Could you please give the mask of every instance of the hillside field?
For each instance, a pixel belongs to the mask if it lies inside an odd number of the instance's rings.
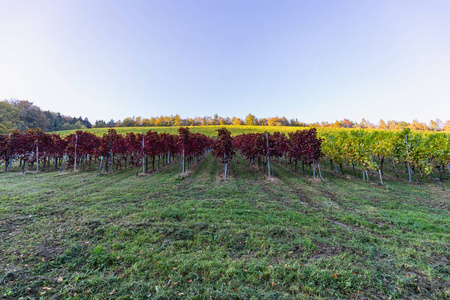
[[[147,176],[136,176],[136,166],[96,177],[96,171],[26,173],[0,171],[0,298],[5,299],[88,299],[302,299],[313,297],[320,299],[339,298],[382,299],[386,298],[413,299],[442,299],[450,296],[450,195],[447,175],[446,192],[433,182],[423,181],[420,185],[408,183],[404,173],[399,181],[387,173],[384,187],[374,182],[368,183],[347,174],[341,175],[324,168],[324,180],[313,180],[309,170],[295,172],[281,164],[273,164],[275,179],[267,179],[257,166],[249,165],[239,154],[229,165],[229,180],[222,181],[222,165],[209,154],[184,177],[178,177],[179,160]]]
[[[211,125],[209,126],[188,126],[191,133],[201,133],[211,137],[217,137],[217,129],[224,128],[228,129],[233,136],[244,133],[263,133],[267,131],[271,133],[276,131],[284,133],[292,132],[303,129],[309,129],[309,127],[280,126],[259,126],[237,125]],[[114,127],[118,134],[125,134],[129,132],[139,133],[146,132],[149,130],[161,133],[178,134],[178,126],[162,126],[158,127]],[[96,135],[101,136],[107,133],[109,128],[93,128],[89,129],[83,129],[83,131],[87,131]],[[62,136],[65,136],[75,132],[77,130],[68,130],[66,131],[62,131],[54,132]]]

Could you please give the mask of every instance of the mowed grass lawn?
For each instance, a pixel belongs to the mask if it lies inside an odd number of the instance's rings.
[[[324,170],[325,181],[313,180],[309,173],[294,172],[280,164],[274,164],[275,180],[266,179],[257,166],[251,166],[239,155],[229,166],[229,181],[221,180],[222,166],[209,154],[184,178],[178,177],[179,166],[177,162],[147,176],[135,176],[136,167],[96,177],[96,171],[71,173],[47,172],[23,175],[19,172],[0,172],[0,298],[5,299],[69,299],[301,299],[312,297],[325,299],[344,298],[375,299],[391,298],[408,299],[442,299],[450,296],[450,194],[434,183],[410,184],[404,180],[385,179],[385,186]]]

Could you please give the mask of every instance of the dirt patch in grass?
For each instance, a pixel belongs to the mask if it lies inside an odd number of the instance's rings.
[[[220,172],[216,175],[215,180],[215,182],[223,183],[226,182],[230,182],[234,180],[234,176],[233,176],[228,169],[227,174],[227,176],[225,180],[224,177],[224,173],[222,169],[222,172]]]
[[[442,254],[435,252],[433,252],[428,260],[429,263],[434,264],[439,264],[441,263],[445,265],[449,268],[448,272],[450,276],[450,261],[448,257]]]
[[[46,244],[37,245],[35,249],[36,256],[43,261],[46,261],[53,260],[62,253],[65,251],[62,247],[56,245],[52,245],[48,243],[44,243]]]
[[[312,251],[312,256],[308,258],[311,259],[315,259],[322,258],[330,256],[338,255],[344,252],[354,253],[355,252],[350,249],[343,246],[331,246],[315,240],[314,244],[317,248],[317,249]]]
[[[416,200],[420,203],[429,206],[439,209],[443,210],[450,211],[450,191],[448,190],[442,193],[442,197],[438,200],[427,198],[419,197],[415,197]]]

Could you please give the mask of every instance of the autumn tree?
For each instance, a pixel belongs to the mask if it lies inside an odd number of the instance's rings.
[[[353,128],[355,124],[355,123],[349,120],[350,119],[345,119],[343,120],[342,121],[342,126],[345,128]]]
[[[267,122],[267,125],[270,126],[282,126],[283,124],[281,119],[277,117],[273,117],[275,118],[269,118]]]
[[[180,126],[182,125],[182,121],[181,117],[177,114],[177,116],[176,114],[173,120],[173,126]]]
[[[450,120],[447,120],[445,124],[444,125],[444,130],[446,131],[450,131]]]
[[[235,125],[242,125],[244,124],[242,120],[239,118],[233,117],[232,120],[232,124]]]
[[[363,128],[373,128],[373,125],[368,121],[367,121],[364,117],[361,121],[360,127]]]
[[[245,125],[257,125],[257,120],[255,116],[251,114],[248,114],[245,119]]]

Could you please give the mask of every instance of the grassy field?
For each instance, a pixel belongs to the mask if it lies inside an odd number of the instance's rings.
[[[305,127],[277,126],[258,126],[236,125],[221,125],[219,126],[188,126],[191,132],[204,134],[210,137],[217,137],[217,129],[226,127],[231,132],[233,136],[244,133],[256,133],[273,132],[277,131],[286,133],[290,132],[294,132],[301,129],[308,129]],[[162,126],[160,127],[116,127],[114,128],[118,133],[123,134],[130,132],[139,133],[146,132],[149,130],[162,133],[178,134],[178,127],[172,126]],[[108,133],[108,128],[92,128],[83,130],[90,132],[98,136]],[[77,130],[67,130],[65,131],[61,131],[55,132],[63,136],[73,133]]]
[[[188,126],[193,133],[201,133],[211,137],[217,137],[217,129],[226,127],[231,133],[234,136],[244,133],[259,133],[270,132],[268,133],[278,132],[285,133],[294,132],[298,130],[304,130],[312,128],[310,127],[286,126],[260,126],[238,125],[210,125],[206,126]],[[178,127],[174,126],[161,126],[159,127],[156,126],[152,127],[113,127],[117,132],[124,135],[129,132],[139,133],[146,132],[149,130],[162,133],[178,134]],[[321,132],[338,131],[350,131],[359,130],[356,128],[340,128],[316,127],[320,137]],[[83,129],[83,131],[87,131],[99,136],[103,136],[103,134],[107,134],[109,128],[92,128],[90,129]],[[412,130],[425,136],[432,134],[448,134],[445,132],[424,131]],[[69,134],[76,132],[78,130],[66,130],[64,131],[60,131],[54,132],[64,137]],[[377,131],[380,129],[363,129],[367,131]],[[390,132],[397,132],[400,130],[387,130]]]
[[[309,173],[294,172],[280,164],[273,164],[276,179],[270,180],[255,166],[251,166],[239,155],[229,166],[229,180],[222,181],[222,166],[209,155],[184,177],[178,177],[179,166],[177,162],[147,176],[135,177],[136,167],[97,177],[95,171],[68,173],[51,172],[23,174],[19,172],[0,172],[0,299],[51,299],[145,299],[286,299],[315,297],[319,299],[342,298],[377,299],[391,298],[408,299],[441,299],[450,297],[450,193],[433,183],[409,184],[405,179],[395,180],[386,174],[385,186],[324,170],[324,181],[312,179]]]

